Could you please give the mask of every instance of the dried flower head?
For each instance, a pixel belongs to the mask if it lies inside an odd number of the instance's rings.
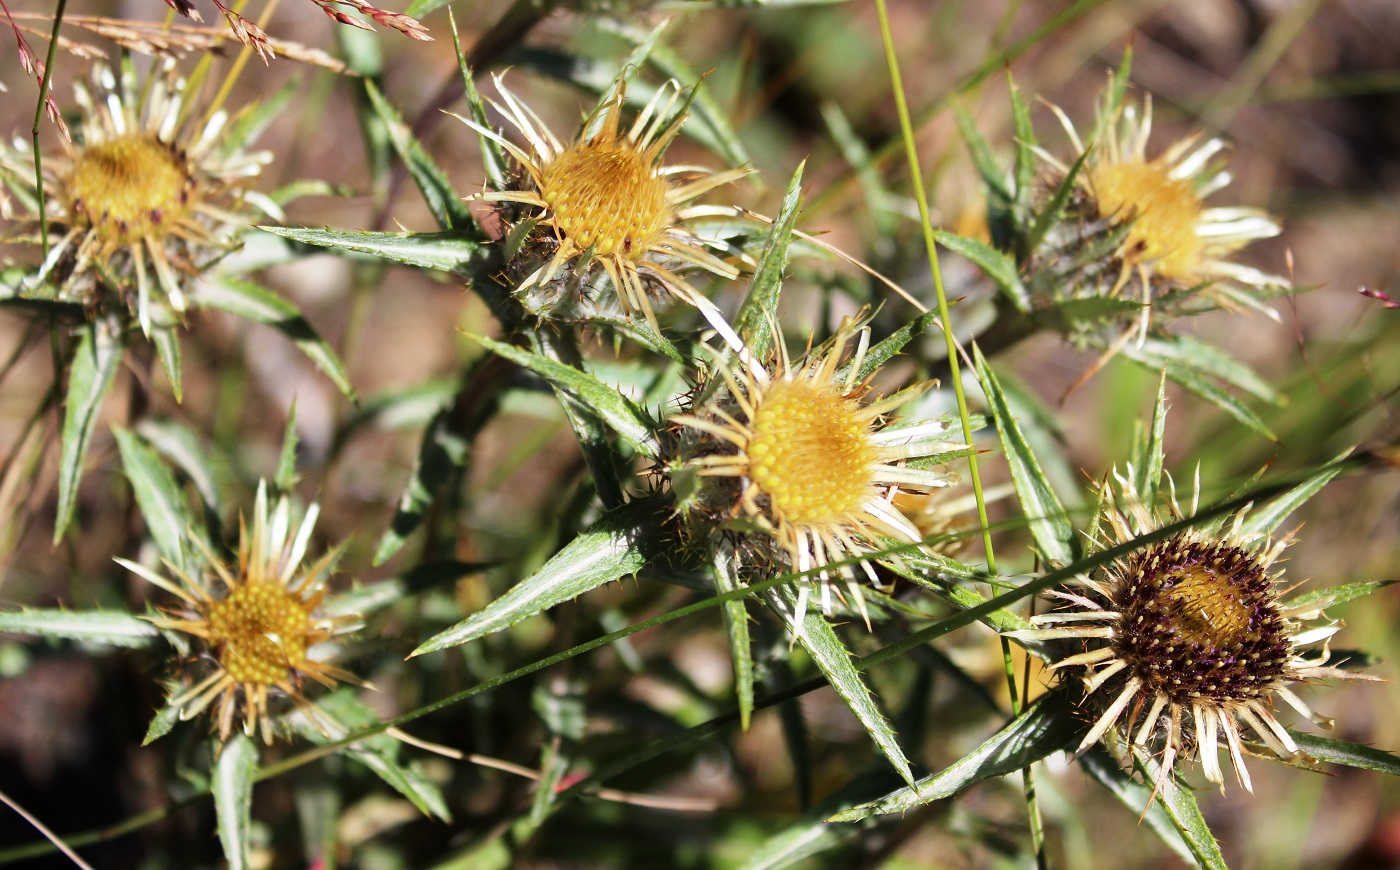
[[[260,730],[266,743],[272,739],[270,702],[279,695],[289,698],[313,724],[325,731],[334,723],[302,694],[307,677],[329,688],[339,681],[359,682],[353,675],[322,660],[316,647],[355,627],[358,617],[317,613],[327,593],[326,580],[339,551],[334,549],[307,567],[302,564],[319,509],[314,503],[295,524],[290,502],[284,495],[270,511],[265,483],[258,490],[251,529],[240,520],[240,540],[237,565],[224,564],[197,536],[190,536],[201,550],[212,576],[194,576],[178,566],[166,563],[173,580],[120,557],[117,562],[180,599],[181,605],[152,620],[158,627],[194,637],[201,652],[187,664],[195,673],[169,702],[186,721],[214,704],[214,719],[221,741],[227,741],[237,718],[249,736]]]
[[[1068,590],[1052,593],[1073,609],[1031,618],[1039,629],[1012,634],[1026,639],[1070,641],[1082,650],[1053,663],[1052,670],[1084,667],[1083,686],[1097,717],[1078,747],[1082,751],[1118,727],[1125,742],[1163,755],[1154,792],[1170,786],[1177,760],[1196,756],[1208,781],[1224,786],[1218,755],[1223,740],[1240,784],[1253,791],[1243,757],[1250,750],[1245,741],[1257,738],[1274,758],[1304,760],[1299,747],[1274,713],[1274,699],[1280,699],[1315,723],[1330,728],[1331,721],[1318,715],[1288,687],[1290,683],[1326,678],[1369,679],[1330,666],[1326,641],[1341,628],[1335,621],[1312,625],[1328,602],[1325,596],[1289,603],[1281,600],[1281,572],[1273,567],[1292,536],[1276,540],[1247,530],[1245,510],[1222,528],[1179,533],[1114,561],[1101,575],[1079,577]],[[1132,484],[1130,475],[1116,476],[1118,487],[1103,486],[1105,530],[1095,544],[1102,549],[1122,544],[1184,517],[1173,499],[1162,516],[1145,504]]]
[[[495,82],[504,104],[492,103],[529,142],[529,152],[466,118],[460,120],[503,146],[523,170],[518,189],[488,191],[475,197],[486,201],[527,205],[532,211],[521,218],[540,222],[552,247],[546,262],[526,274],[516,287],[518,293],[549,286],[569,269],[582,281],[597,263],[608,276],[624,314],[639,310],[654,329],[658,329],[650,296],[655,289],[665,290],[700,310],[733,347],[739,342],[713,305],[678,273],[685,267],[696,267],[726,278],[738,277],[738,269],[713,255],[684,222],[716,211],[711,207],[688,205],[700,195],[749,174],[745,168],[716,172],[693,165],[665,166],[660,163],[668,146],[679,133],[687,115],[684,106],[677,110],[683,92],[674,81],[663,85],[624,133],[620,123],[626,87],[620,80],[610,97],[586,120],[576,140],[564,146],[528,107],[524,106],[497,75]]]
[[[722,524],[734,518],[774,544],[781,561],[794,571],[806,571],[884,549],[889,539],[902,545],[920,542],[921,529],[893,503],[900,493],[926,493],[956,481],[954,473],[915,460],[961,450],[964,445],[949,441],[947,420],[893,426],[886,416],[936,385],[926,381],[877,401],[865,402],[872,376],[861,376],[870,330],[862,321],[847,317],[831,341],[794,363],[778,336],[776,357],[766,366],[742,351],[737,364],[716,356],[720,383],[699,389],[700,400],[688,412],[670,418],[678,427],[677,469],[694,471],[699,479],[700,491],[685,506],[695,517]],[[858,608],[864,603],[850,564],[833,570],[843,576]],[[877,587],[881,585],[870,564],[861,562],[864,573]],[[830,610],[830,583],[823,583],[823,608]],[[799,597],[799,617],[808,592],[804,584]],[[849,361],[844,359],[853,340],[857,347]]]
[[[1152,125],[1151,95],[1139,105],[1110,85],[1100,102],[1094,135],[1087,146],[1063,111],[1052,106],[1083,163],[1076,178],[1077,194],[1071,198],[1066,218],[1050,238],[1051,270],[1059,272],[1060,293],[1072,297],[1136,298],[1143,306],[1137,318],[1139,338],[1145,337],[1152,319],[1195,313],[1214,307],[1230,309],[1253,308],[1274,316],[1256,297],[1276,295],[1290,288],[1287,280],[1232,261],[1230,257],[1255,240],[1277,236],[1280,226],[1266,211],[1245,207],[1205,207],[1204,199],[1228,185],[1231,177],[1216,158],[1225,148],[1224,140],[1191,135],[1174,143],[1154,158],[1147,155]],[[1063,181],[1071,169],[1044,150],[1036,149]]]
[[[44,155],[42,185],[53,244],[35,279],[55,284],[63,298],[96,305],[104,289],[116,292],[137,311],[143,330],[149,332],[158,312],[171,311],[177,316],[187,309],[186,282],[212,265],[235,245],[238,233],[251,223],[244,206],[254,204],[267,214],[281,217],[273,202],[247,189],[270,155],[243,150],[252,131],[217,110],[201,121],[172,59],[164,61],[143,79],[126,63],[119,76],[104,65],[95,66],[91,80],[75,87],[80,116],[76,130],[77,144],[64,143],[62,153]],[[18,216],[23,234],[9,241],[39,244],[37,194],[33,182],[33,156],[27,144],[18,140],[10,147],[0,146],[0,178],[29,209]]]

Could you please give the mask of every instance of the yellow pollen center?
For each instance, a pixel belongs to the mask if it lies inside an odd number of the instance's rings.
[[[873,465],[879,461],[879,448],[869,440],[869,424],[856,401],[842,395],[836,387],[803,380],[775,382],[763,396],[751,422],[752,435],[747,444],[748,476],[771,501],[776,517],[795,524],[819,524],[852,519],[872,495]]]
[[[75,225],[90,225],[103,240],[125,244],[144,238],[161,235],[163,227],[180,218],[187,206],[187,190],[190,176],[183,160],[168,146],[152,136],[131,134],[84,148],[78,156],[66,186],[70,217]]]
[[[1171,587],[1163,592],[1164,601],[1177,637],[1187,643],[1199,643],[1204,649],[1222,649],[1238,641],[1249,631],[1251,611],[1249,604],[1243,600],[1243,590],[1236,588],[1208,566],[1198,565],[1179,570]]]
[[[1090,182],[1099,206],[1099,213],[1105,217],[1135,218],[1125,241],[1126,260],[1133,265],[1151,264],[1155,273],[1169,279],[1192,280],[1199,270],[1201,240],[1195,231],[1202,207],[1201,200],[1186,181],[1171,179],[1167,165],[1155,161],[1097,165],[1089,171]]]
[[[288,670],[297,667],[306,659],[306,639],[310,626],[310,618],[299,600],[280,584],[273,582],[250,582],[242,585],[212,607],[208,617],[210,640],[219,650],[219,660],[225,671],[238,683],[271,686],[286,680]]]
[[[554,214],[554,225],[580,249],[593,248],[596,255],[636,261],[650,248],[673,219],[667,201],[667,183],[656,171],[647,155],[625,142],[582,142],[569,148],[545,169],[541,196]]]

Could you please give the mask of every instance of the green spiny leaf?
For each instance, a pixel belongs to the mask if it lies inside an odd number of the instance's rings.
[[[801,200],[801,181],[805,163],[799,165],[788,186],[782,205],[769,233],[747,296],[735,319],[735,329],[755,359],[764,360],[775,342],[772,325],[776,320],[778,303],[788,259],[788,250]]]
[[[457,646],[506,628],[593,589],[637,572],[655,555],[662,521],[669,508],[655,497],[637,500],[605,514],[587,531],[581,534],[537,571],[477,613],[420,645],[411,655],[416,656]]]
[[[125,332],[115,316],[87,322],[82,328],[81,338],[71,363],[61,438],[58,489],[58,507],[53,540],[55,544],[61,540],[71,524],[76,510],[77,492],[100,405],[113,383],[117,367],[125,346]]]
[[[217,818],[218,833],[230,870],[246,870],[250,867],[251,837],[251,797],[258,760],[256,747],[252,740],[242,733],[237,733],[223,746],[213,771],[212,788]]]
[[[100,610],[78,611],[59,609],[20,609],[0,612],[0,633],[8,633],[60,638],[88,643],[127,648],[144,648],[160,633],[150,622],[123,611],[104,611]]]

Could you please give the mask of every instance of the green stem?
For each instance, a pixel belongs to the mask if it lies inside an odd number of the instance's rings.
[[[45,195],[42,172],[42,157],[39,138],[44,111],[47,104],[59,34],[67,0],[58,0],[43,72],[40,84],[40,92],[32,129],[32,146],[35,169],[35,179],[41,235],[41,248],[44,261],[47,261],[49,251],[48,228]]]

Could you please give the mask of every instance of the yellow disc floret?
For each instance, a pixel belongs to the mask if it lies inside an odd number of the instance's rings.
[[[301,601],[279,583],[253,582],[238,586],[228,597],[214,604],[208,615],[209,640],[219,649],[218,657],[225,671],[238,683],[271,686],[286,681],[288,670],[300,666],[306,659],[306,638],[311,627],[311,620]]]
[[[817,524],[838,522],[859,514],[863,504],[872,497],[876,465],[880,459],[878,447],[871,442],[869,417],[862,414],[858,401],[842,394],[836,386],[799,380],[774,382],[755,410],[747,451],[749,475],[761,492],[770,498],[775,513],[789,524]]]
[[[191,177],[183,159],[169,146],[153,136],[130,134],[89,146],[78,154],[65,186],[70,217],[75,225],[89,225],[105,242],[126,245],[143,238],[161,236],[163,226],[178,223],[186,208]]]
[[[1125,259],[1132,264],[1151,264],[1154,273],[1168,279],[1190,281],[1200,272],[1202,241],[1196,231],[1202,211],[1202,201],[1187,181],[1171,178],[1169,166],[1161,161],[1100,164],[1089,169],[1090,184],[1098,202],[1100,215],[1134,219],[1125,241]]]
[[[1183,642],[1197,644],[1205,648],[1218,648],[1239,640],[1249,629],[1252,610],[1243,599],[1244,590],[1233,587],[1229,581],[1210,567],[1197,565],[1185,568],[1174,578],[1175,582],[1161,594],[1177,635]]]
[[[671,210],[667,202],[667,186],[647,154],[625,141],[600,141],[594,140],[570,147],[548,166],[544,175],[541,197],[553,212],[555,227],[581,250],[592,248],[596,256],[640,259],[672,222]]]

